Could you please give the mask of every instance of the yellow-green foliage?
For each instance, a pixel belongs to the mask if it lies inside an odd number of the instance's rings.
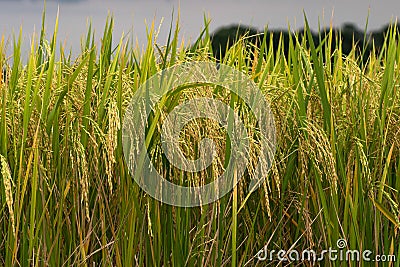
[[[33,40],[29,59],[21,58],[21,36],[14,41],[12,58],[6,58],[4,39],[0,44],[0,66],[4,66],[6,75],[0,79],[0,163],[2,181],[0,185],[0,265],[43,266],[95,265],[112,266],[194,266],[257,265],[256,253],[266,245],[272,250],[295,248],[320,250],[334,247],[339,238],[347,239],[349,249],[369,249],[378,254],[395,254],[400,261],[399,215],[400,191],[400,102],[399,77],[400,48],[395,31],[387,37],[387,44],[379,54],[372,55],[366,65],[352,53],[344,59],[340,46],[332,48],[331,54],[321,54],[327,50],[290,39],[289,56],[284,56],[282,47],[274,51],[267,44],[271,41],[264,39],[260,48],[250,48],[244,37],[228,51],[223,62],[248,74],[259,86],[271,104],[276,120],[278,143],[275,161],[265,184],[251,195],[246,192],[246,179],[229,194],[215,203],[197,208],[180,208],[164,205],[146,195],[134,182],[128,172],[122,150],[121,124],[125,109],[137,88],[156,72],[178,63],[199,60],[213,61],[207,25],[194,46],[189,47],[178,40],[178,22],[166,45],[159,47],[154,39],[154,24],[148,29],[148,45],[143,49],[135,48],[126,36],[115,47],[112,38],[113,20],[108,19],[101,44],[94,43],[93,30],[89,28],[79,57],[72,61],[57,41],[57,23],[51,39],[47,39],[43,27],[39,40]],[[160,169],[168,164],[160,151],[157,126],[148,141],[149,154]],[[204,122],[199,121],[185,130],[183,148],[194,154],[190,145],[200,138]],[[190,98],[200,94],[213,95],[215,88],[203,87],[199,94],[187,89],[180,95],[174,95],[164,103],[163,112],[180,102],[173,97]],[[215,164],[214,176],[223,168],[224,142],[219,145],[221,161]],[[241,101],[223,91],[219,96],[234,104]],[[172,172],[177,176],[168,178],[178,182],[189,177]],[[328,47],[331,41],[329,35],[322,45]],[[222,133],[216,128],[211,134],[217,136]],[[338,266],[344,262],[326,262]]]

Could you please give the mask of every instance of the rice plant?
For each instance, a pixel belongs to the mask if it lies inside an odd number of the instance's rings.
[[[320,45],[316,46],[307,25],[302,39],[290,36],[288,56],[284,55],[283,45],[274,48],[265,36],[256,47],[244,36],[226,51],[224,59],[214,59],[207,20],[197,40],[191,45],[178,39],[179,21],[172,25],[166,46],[159,46],[154,23],[148,27],[148,43],[142,49],[124,35],[115,43],[113,32],[113,18],[108,18],[100,45],[94,41],[94,31],[90,25],[82,42],[81,54],[74,60],[57,40],[58,21],[50,34],[42,27],[39,37],[32,35],[30,54],[27,59],[21,57],[21,35],[12,39],[13,47],[11,58],[6,56],[6,37],[2,36],[0,44],[0,65],[5,69],[0,75],[0,199],[0,265],[11,266],[241,266],[290,265],[368,266],[377,262],[336,260],[281,262],[276,258],[261,262],[256,256],[261,249],[290,251],[311,249],[319,252],[330,247],[335,248],[339,239],[346,240],[348,250],[371,250],[374,254],[395,255],[396,261],[380,262],[379,266],[399,266],[400,258],[400,193],[400,66],[400,47],[397,30],[392,28],[381,51],[372,52],[366,64],[356,47],[344,57],[339,38],[332,47],[333,33],[325,35]],[[248,75],[260,88],[271,105],[275,118],[278,140],[277,150],[272,167],[263,185],[251,194],[245,190],[251,177],[251,163],[245,177],[228,195],[213,203],[193,208],[172,207],[153,199],[140,189],[129,172],[123,154],[121,127],[126,108],[138,88],[149,78],[158,72],[174,65],[198,60],[229,65]],[[201,96],[218,98],[230,105],[251,126],[251,115],[237,96],[222,88],[206,85],[185,88],[166,96],[149,118],[151,127],[147,130],[146,143],[152,162],[171,181],[188,185],[200,185],[215,179],[223,169],[230,150],[224,130],[217,124],[207,120],[199,120],[187,125],[181,135],[181,148],[188,157],[196,157],[198,142],[205,137],[214,139],[218,152],[211,168],[194,175],[173,169],[161,151],[160,128],[166,115],[181,102]]]

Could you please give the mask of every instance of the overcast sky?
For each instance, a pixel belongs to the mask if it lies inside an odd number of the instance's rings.
[[[80,37],[87,31],[87,18],[90,18],[98,34],[102,32],[108,12],[114,13],[115,23],[115,30],[114,35],[117,40],[123,32],[128,33],[137,38],[140,43],[144,43],[146,39],[146,23],[150,24],[154,20],[157,27],[163,19],[159,37],[159,43],[164,43],[167,36],[173,9],[176,15],[179,8],[180,12],[181,24],[181,37],[188,41],[197,37],[203,26],[203,15],[206,14],[211,20],[210,29],[214,30],[219,27],[235,23],[254,26],[260,29],[267,25],[271,28],[287,28],[288,22],[294,30],[303,26],[303,10],[305,11],[312,28],[317,29],[319,19],[323,25],[327,25],[331,23],[335,26],[339,26],[346,22],[351,22],[363,29],[369,13],[369,30],[379,29],[385,24],[395,20],[400,14],[400,0],[352,0],[322,1],[314,0],[300,1],[278,0],[222,0],[218,1],[206,0],[183,0],[179,1],[171,0],[82,0],[47,1],[47,31],[51,33],[58,7],[60,11],[59,29],[60,35],[59,41],[66,41],[68,47],[73,47],[74,53],[79,52]],[[0,34],[4,34],[7,40],[22,25],[25,46],[29,45],[29,40],[34,30],[39,31],[41,23],[41,14],[43,7],[43,2],[39,0],[0,0]]]

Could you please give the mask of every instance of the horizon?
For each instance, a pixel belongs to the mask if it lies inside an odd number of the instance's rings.
[[[319,26],[339,28],[345,24],[352,24],[363,31],[368,18],[368,32],[379,30],[389,23],[395,22],[400,13],[400,2],[389,0],[384,4],[373,1],[322,1],[316,2],[312,1],[292,2],[286,0],[265,2],[260,0],[236,1],[225,0],[215,3],[209,0],[199,2],[194,0],[186,1],[169,0],[135,1],[119,0],[111,2],[104,0],[55,0],[46,2],[46,31],[49,38],[54,28],[56,15],[59,9],[59,16],[58,43],[66,44],[66,48],[71,49],[73,55],[78,55],[80,48],[80,41],[87,31],[88,21],[92,21],[92,26],[96,31],[96,42],[99,42],[108,15],[112,13],[114,20],[114,38],[117,43],[124,32],[142,47],[147,42],[146,35],[146,25],[150,25],[153,20],[155,27],[159,32],[157,43],[163,45],[167,38],[171,21],[174,28],[179,9],[180,21],[180,39],[188,43],[197,38],[200,31],[204,26],[204,16],[211,20],[209,27],[210,34],[223,27],[234,25],[241,25],[247,27],[252,27],[260,31],[266,26],[272,30],[287,30],[289,25],[291,29],[297,30],[303,28],[303,10],[306,15],[312,30],[315,31]],[[22,28],[24,54],[28,52],[32,35],[40,31],[44,2],[39,0],[24,0],[14,1],[0,0],[2,7],[0,11],[0,33],[9,43],[10,52],[13,34],[17,35],[21,26]]]

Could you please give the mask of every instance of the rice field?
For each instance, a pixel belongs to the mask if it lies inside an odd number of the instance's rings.
[[[290,37],[288,55],[284,56],[283,46],[273,48],[266,37],[256,46],[247,41],[246,35],[232,45],[220,61],[214,59],[207,18],[204,29],[191,45],[178,38],[179,22],[171,26],[167,45],[160,46],[157,39],[157,25],[149,25],[147,46],[141,48],[128,36],[113,36],[113,19],[109,17],[100,43],[94,42],[94,30],[89,26],[82,40],[80,55],[75,60],[57,39],[57,20],[53,30],[42,28],[38,36],[32,35],[29,58],[22,58],[21,48],[22,36],[0,38],[0,65],[5,69],[0,75],[0,266],[271,266],[292,264],[296,266],[400,266],[400,47],[398,31],[392,28],[387,36],[383,48],[370,54],[366,63],[355,45],[348,56],[342,53],[341,43],[331,32],[322,38],[319,46],[314,44],[309,27],[305,27],[304,38]],[[153,199],[140,188],[129,173],[123,150],[122,124],[126,110],[137,89],[156,73],[175,65],[195,61],[222,63],[242,72],[258,85],[274,114],[277,142],[275,157],[264,183],[251,194],[246,189],[252,177],[251,167],[234,189],[216,202],[192,208],[174,207]],[[223,172],[230,153],[225,131],[217,123],[207,120],[199,120],[188,125],[181,133],[181,148],[188,157],[196,157],[198,142],[205,137],[213,139],[218,152],[211,168],[201,173],[189,174],[172,168],[163,154],[160,139],[161,125],[166,114],[184,101],[205,96],[220,99],[230,105],[251,129],[255,125],[247,108],[239,97],[223,88],[207,85],[184,88],[177,94],[167,95],[149,119],[154,126],[146,131],[146,146],[153,165],[169,179],[179,184],[204,185]],[[318,263],[311,260],[290,261],[290,251],[315,250],[320,257],[322,249],[337,248],[339,240],[345,241],[343,249],[372,251],[372,255],[392,255],[391,261],[377,262],[321,259]],[[276,251],[272,259],[260,259],[260,250]],[[12,56],[6,57],[7,39],[12,41]],[[255,143],[252,153],[257,156],[257,130],[250,141]],[[280,261],[276,253],[282,249],[287,259]]]

